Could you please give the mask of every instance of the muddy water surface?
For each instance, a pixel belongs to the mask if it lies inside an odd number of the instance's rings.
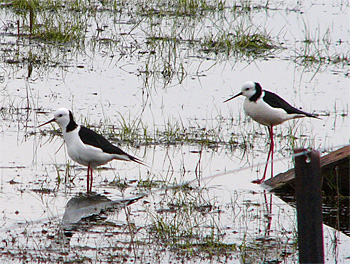
[[[266,129],[245,117],[242,108],[243,98],[222,104],[231,95],[239,92],[242,83],[249,80],[258,81],[266,89],[279,94],[289,102],[309,112],[320,114],[321,120],[307,119],[288,122],[276,128],[275,174],[293,167],[292,149],[300,147],[314,148],[326,153],[349,143],[349,1],[319,2],[278,1],[239,3],[226,2],[223,7],[207,12],[203,6],[200,15],[177,14],[176,7],[159,2],[143,6],[135,0],[134,5],[118,2],[118,13],[112,7],[95,4],[95,12],[80,12],[86,23],[86,34],[78,47],[72,42],[56,44],[38,39],[29,40],[27,16],[7,6],[2,6],[0,15],[2,23],[1,32],[0,140],[1,258],[3,263],[60,262],[112,263],[125,262],[148,263],[184,262],[213,263],[226,262],[231,263],[298,262],[296,210],[251,181],[261,176],[268,149]],[[69,159],[56,125],[37,129],[38,125],[52,118],[52,111],[60,107],[72,108],[78,123],[88,124],[108,137],[126,151],[143,159],[149,166],[114,161],[95,172],[94,195],[86,198],[86,170]],[[214,39],[210,47],[215,47],[219,35],[237,34],[238,29],[257,34],[268,34],[277,47],[266,51],[212,49],[204,45],[204,40]],[[349,237],[332,228],[324,226],[325,252],[326,263],[350,263]],[[17,19],[21,25],[22,36],[17,36]],[[74,12],[67,12],[67,18],[74,21]],[[44,17],[37,13],[38,21]]]

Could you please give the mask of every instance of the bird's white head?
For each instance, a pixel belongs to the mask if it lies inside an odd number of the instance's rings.
[[[244,97],[250,98],[255,94],[257,90],[257,86],[258,84],[252,81],[248,81],[242,85],[241,91],[241,95],[246,96]]]
[[[68,125],[72,117],[73,117],[71,113],[68,109],[64,108],[60,108],[56,110],[54,114],[54,121],[59,124],[62,129],[66,128]]]
[[[242,95],[248,98],[251,98],[258,93],[260,97],[262,89],[259,83],[251,81],[248,81],[242,85],[241,92],[228,99],[224,101],[224,103],[229,101],[237,97]]]
[[[64,108],[58,108],[54,113],[54,118],[47,122],[39,126],[40,127],[52,122],[54,122],[58,123],[62,130],[63,131],[65,131],[66,130],[68,125],[72,122],[75,124],[72,113],[68,109]]]

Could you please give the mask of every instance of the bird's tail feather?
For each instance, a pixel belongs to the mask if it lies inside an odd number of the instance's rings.
[[[145,162],[140,159],[128,154],[128,159],[129,157],[130,161],[133,161],[141,165],[147,166],[148,168],[148,166]]]
[[[321,119],[318,114],[314,114],[306,113],[307,115],[305,116],[318,119]]]

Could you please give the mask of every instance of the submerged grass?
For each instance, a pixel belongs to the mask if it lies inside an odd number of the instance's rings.
[[[142,16],[156,16],[160,17],[164,16],[185,17],[193,16],[197,17],[203,15],[204,12],[214,12],[221,11],[225,8],[226,4],[226,0],[216,0],[212,1],[206,0],[174,0],[170,1],[156,0],[145,2],[142,3],[138,2],[136,13]]]
[[[228,129],[225,123],[221,121],[219,123],[207,124],[207,126],[200,125],[197,120],[188,120],[186,126],[182,120],[169,119],[164,125],[153,125],[153,127],[143,123],[139,118],[133,119],[129,116],[128,120],[125,115],[120,115],[119,125],[110,125],[109,120],[102,120],[96,125],[90,125],[94,122],[90,122],[86,117],[82,122],[82,124],[104,135],[109,139],[113,141],[122,142],[135,146],[146,145],[169,145],[196,144],[211,147],[215,147],[219,145],[225,145],[227,141],[225,139],[225,129]]]
[[[85,36],[86,26],[86,20],[84,16],[80,18],[79,16],[72,14],[72,12],[67,12],[71,6],[67,8],[63,2],[59,1],[20,0],[11,1],[11,7],[17,15],[21,18],[18,22],[18,32],[21,36],[25,36],[47,42],[60,43],[66,43],[74,40],[78,42]],[[75,1],[69,1],[71,3],[71,4]]]
[[[155,212],[150,212],[152,216],[152,221],[151,232],[159,242],[167,247],[175,247],[185,251],[180,254],[190,254],[192,258],[202,256],[204,251],[207,256],[220,253],[225,254],[236,247],[223,243],[224,233],[219,226],[218,221],[220,213],[213,211],[216,210],[215,201],[208,201],[205,197],[206,189],[191,188],[193,189],[171,189],[157,207]]]
[[[278,254],[281,249],[291,252],[291,247],[285,234],[278,233],[275,242],[263,242],[255,241],[249,237],[249,230],[265,229],[265,224],[262,220],[257,226],[252,228],[251,224],[256,225],[258,219],[266,214],[264,206],[257,207],[253,211],[251,205],[240,206],[237,200],[242,194],[237,194],[231,204],[220,204],[214,199],[210,198],[209,190],[195,186],[190,189],[171,189],[157,194],[152,192],[154,187],[158,191],[158,186],[150,187],[150,194],[134,201],[126,199],[124,204],[115,203],[100,210],[107,203],[112,201],[103,195],[78,195],[69,200],[66,205],[66,211],[71,209],[71,216],[64,214],[62,219],[53,217],[48,221],[40,222],[30,221],[7,231],[7,235],[3,240],[1,260],[23,260],[35,262],[60,262],[99,261],[104,263],[129,262],[146,263],[190,262],[195,263],[216,263],[229,262],[233,260],[243,260],[244,263],[257,261],[276,260],[288,260],[288,256],[282,256]],[[47,206],[56,202],[57,197],[48,192],[43,191],[34,191]],[[242,218],[242,225],[238,232],[242,232],[243,239],[240,244],[233,238],[237,233],[234,221]],[[137,192],[138,185],[133,187],[129,185],[124,188],[133,193]],[[93,215],[88,214],[85,209],[94,208]],[[102,201],[101,207],[97,201]]]
[[[250,153],[258,145],[264,145],[269,146],[267,129],[263,126],[258,124],[240,112],[237,117],[225,119],[220,115],[218,117],[209,119],[204,123],[194,119],[185,120],[172,118],[165,121],[165,125],[149,125],[142,122],[142,119],[125,114],[119,113],[119,118],[115,121],[108,119],[104,119],[97,122],[91,121],[87,115],[77,122],[105,136],[107,139],[116,144],[127,144],[135,147],[157,145],[192,145],[215,150],[221,147],[227,148],[233,151],[236,149],[243,150],[244,153]],[[292,152],[296,148],[311,148],[315,147],[314,136],[314,132],[309,124],[296,120],[288,122],[285,126],[277,126],[275,129],[275,138],[278,138],[277,144],[284,147],[278,150],[285,155]],[[57,126],[53,126],[54,129],[48,130],[53,137],[61,134]],[[41,133],[46,133],[44,129]]]
[[[125,208],[125,215],[119,213],[111,220],[101,219],[78,230],[74,245],[56,248],[50,244],[58,236],[59,221],[49,221],[41,226],[31,227],[37,223],[27,223],[22,232],[7,230],[9,236],[3,239],[2,252],[11,259],[19,258],[23,261],[56,262],[83,262],[95,260],[109,262],[134,262],[138,260],[148,263],[156,260],[162,261],[161,252],[166,252],[165,260],[174,254],[174,262],[189,260],[227,262],[236,257],[244,263],[252,262],[280,262],[295,252],[295,237],[290,245],[288,232],[272,240],[269,234],[261,240],[255,239],[267,225],[271,217],[260,204],[233,202],[229,204],[218,204],[213,195],[207,195],[208,190],[186,185],[168,188],[153,201],[151,197],[131,213]],[[114,21],[130,26],[120,34],[108,29],[109,22],[97,19],[98,29],[93,41],[108,49],[104,54],[130,55],[139,56],[142,63],[137,72],[145,78],[145,85],[153,86],[151,78],[161,77],[164,86],[169,86],[174,78],[181,82],[188,76],[186,68],[186,57],[198,56],[198,49],[207,56],[224,54],[223,58],[235,60],[242,56],[248,57],[265,56],[269,51],[273,52],[280,47],[269,34],[242,26],[232,27],[232,20],[228,20],[228,27],[212,28],[199,34],[208,21],[203,18],[218,22],[217,15],[230,10],[223,1],[136,1],[102,1],[98,2],[84,1],[33,1],[31,7],[27,7],[28,1],[14,1],[8,6],[16,9],[22,21],[23,37],[31,36],[36,39],[19,46],[15,43],[6,51],[2,49],[2,53],[7,55],[7,63],[20,66],[49,64],[57,66],[53,57],[61,51],[66,55],[72,44],[80,41],[86,37],[87,22],[83,21],[82,26],[74,27],[80,20],[70,16],[75,22],[71,25],[55,13],[65,11],[71,15],[79,16],[89,21],[91,15],[107,12],[113,19],[134,9],[141,11]],[[115,142],[121,141],[135,146],[156,144],[169,145],[194,144],[207,147],[225,146],[252,150],[255,143],[266,144],[266,138],[259,131],[265,131],[240,116],[236,122],[231,119],[213,118],[213,123],[194,120],[168,119],[163,125],[151,126],[143,123],[140,118],[120,114],[118,126],[106,118],[91,127]],[[293,123],[285,130],[277,129],[277,136],[287,148],[304,147],[309,143],[304,134],[314,134]],[[117,178],[112,184],[122,193],[133,186],[132,192],[151,191],[174,184],[168,181],[158,181],[151,178],[138,181],[135,185]],[[23,100],[23,107],[2,106],[0,113],[2,119],[28,121],[28,104]],[[58,185],[70,175],[71,166],[68,162],[65,172],[60,166],[55,166]],[[254,9],[250,1],[244,1],[234,19]],[[241,242],[233,242],[226,238],[242,231]],[[142,24],[145,38],[138,39],[134,30]],[[60,134],[59,129],[50,129],[52,137]],[[247,231],[251,224],[257,227],[254,234]],[[228,215],[230,225],[223,221],[225,210]],[[282,220],[281,225],[272,228],[285,231]],[[67,45],[67,50],[61,46],[55,50],[57,43]],[[85,119],[81,123],[87,125],[95,122]],[[279,247],[269,258],[267,251],[273,250]],[[180,26],[186,18],[191,24]],[[185,47],[190,47],[190,51],[183,56]],[[133,217],[142,219],[140,224]],[[30,50],[24,50],[29,42]],[[263,230],[267,234],[272,230]],[[283,137],[284,133],[292,136]],[[164,30],[165,25],[171,25]]]
[[[85,56],[85,52],[89,49],[93,53],[100,52],[110,57],[137,56],[139,63],[134,74],[143,79],[143,87],[148,97],[154,87],[161,86],[162,88],[181,83],[189,76],[198,75],[199,69],[192,73],[187,64],[189,59],[195,57],[203,61],[210,59],[217,61],[230,61],[234,63],[242,60],[250,62],[258,58],[267,58],[283,49],[278,36],[274,36],[254,24],[253,13],[264,9],[273,12],[269,7],[269,1],[262,5],[250,1],[200,0],[187,0],[165,1],[161,0],[143,1],[134,0],[130,2],[112,0],[93,2],[87,0],[59,1],[27,0],[14,0],[1,7],[10,11],[10,20],[6,20],[5,28],[11,35],[36,41],[13,44],[7,43],[8,47],[1,50],[3,61],[12,65],[13,68],[26,66],[39,68],[62,67],[71,66],[76,54],[72,49]],[[293,61],[306,67],[313,67],[326,64],[349,65],[349,54],[329,53],[329,36],[322,37],[326,52],[319,47],[309,48],[316,43],[315,37],[307,33],[304,48],[297,49]],[[41,42],[52,45],[41,45]],[[32,70],[28,70],[29,77]]]
[[[261,56],[266,56],[270,52],[276,50],[281,49],[281,45],[273,40],[267,33],[262,33],[257,29],[253,31],[250,28],[246,29],[240,26],[233,31],[227,32],[220,32],[215,36],[211,35],[203,39],[200,43],[202,47],[199,49],[203,52],[216,54],[223,53],[229,56],[253,58]]]
[[[327,65],[337,65],[345,67],[350,64],[350,54],[343,54],[335,53],[331,54],[329,50],[326,46],[322,46],[322,44],[318,41],[304,41],[301,46],[299,50],[296,50],[296,54],[294,58],[294,62],[308,70],[313,70],[315,69],[320,70],[320,67]]]
[[[304,67],[306,71],[315,71],[315,75],[318,72],[323,71],[330,65],[339,68],[348,68],[350,62],[349,43],[340,39],[335,42],[337,43],[332,43],[333,41],[331,38],[331,29],[327,29],[322,36],[319,28],[312,32],[304,21],[304,39],[296,43],[297,45],[294,52],[295,53],[292,57],[293,62],[300,66]],[[345,69],[345,76],[349,75],[349,71]],[[346,51],[339,52],[338,49],[341,49]],[[347,48],[344,49],[343,45],[347,45]]]
[[[220,0],[211,1],[207,0],[180,0],[168,2],[160,0],[144,1],[135,0],[129,3],[122,1],[106,1],[94,2],[81,0],[65,1],[16,0],[3,7],[12,11],[11,17],[14,21],[6,28],[12,35],[35,41],[27,41],[18,53],[11,46],[5,51],[4,62],[13,63],[13,67],[27,65],[31,67],[46,68],[61,66],[69,66],[72,62],[68,59],[73,57],[72,50],[77,50],[79,54],[84,54],[87,48],[95,52],[107,53],[112,58],[116,56],[137,56],[140,63],[134,73],[143,79],[145,92],[149,95],[154,87],[160,86],[165,87],[183,82],[185,78],[195,73],[188,71],[187,62],[188,58],[196,56],[202,60],[206,60],[210,56],[220,57],[225,61],[231,58],[238,59],[246,57],[253,59],[257,56],[266,56],[268,51],[273,52],[281,47],[272,37],[258,31],[253,32],[248,28],[241,25],[240,18],[248,19],[246,25],[253,25],[253,21],[249,19],[249,14],[231,6],[237,4]],[[244,2],[244,6],[253,5],[249,2]],[[51,45],[39,45],[43,42]],[[139,36],[147,41],[140,41]],[[59,46],[55,52],[54,46]]]

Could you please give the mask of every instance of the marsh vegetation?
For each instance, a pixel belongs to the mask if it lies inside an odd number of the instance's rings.
[[[191,0],[169,1],[79,0],[67,1],[13,0],[0,2],[0,54],[0,139],[1,261],[16,263],[56,262],[63,263],[172,263],[266,263],[270,262],[297,263],[298,257],[295,209],[251,181],[262,173],[268,149],[267,130],[244,116],[241,99],[224,105],[223,100],[239,90],[242,83],[248,80],[259,81],[266,89],[280,94],[291,103],[309,112],[318,113],[322,119],[291,121],[276,129],[275,171],[285,171],[293,166],[293,148],[316,148],[324,153],[349,143],[349,37],[347,25],[350,6],[347,1],[315,3],[311,1],[253,1]],[[57,125],[38,130],[37,125],[51,118],[51,114],[58,106],[72,109],[78,122],[102,134],[114,143],[144,160],[149,166],[140,167],[129,163],[112,163],[96,170],[95,193],[89,198],[84,193],[87,170],[69,160]],[[349,238],[336,230],[325,226],[326,263],[342,262],[349,258],[348,252]]]

